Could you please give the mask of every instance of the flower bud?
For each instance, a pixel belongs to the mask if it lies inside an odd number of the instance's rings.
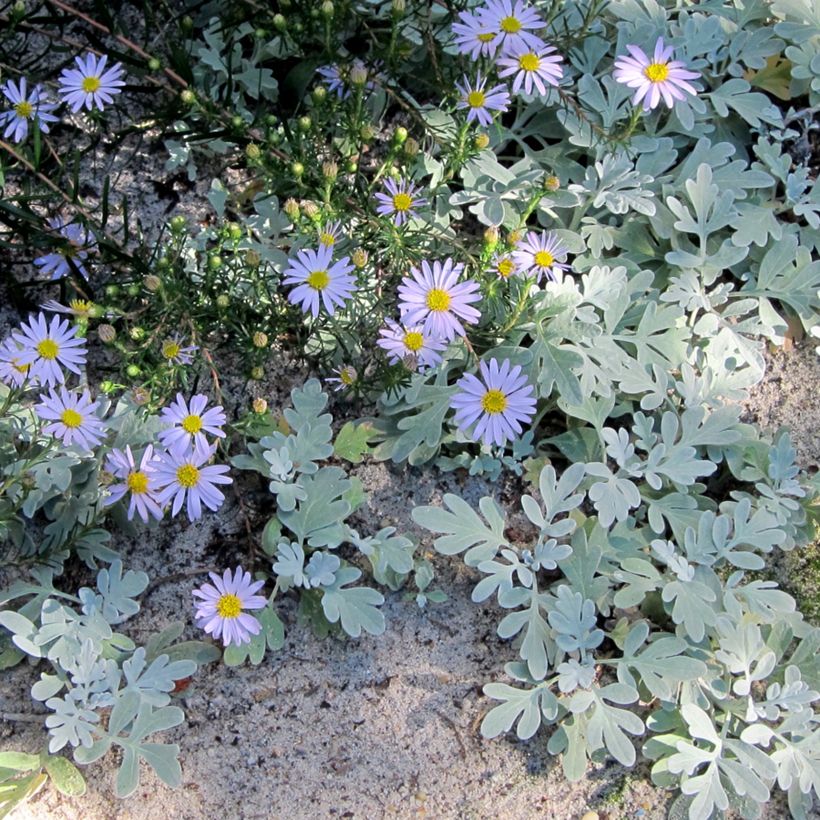
[[[497,226],[489,226],[484,232],[484,240],[486,245],[490,250],[494,249],[498,242],[499,238],[499,231]]]
[[[369,142],[373,140],[375,136],[375,131],[372,126],[368,125],[363,125],[360,130],[360,135],[361,139],[365,142]]]
[[[304,171],[304,165],[300,162],[296,161],[291,164],[291,171],[295,177],[299,178],[303,175]]]
[[[254,380],[260,380],[264,378],[264,369],[260,366],[256,366],[251,369],[250,374],[250,378]]]
[[[180,98],[183,104],[190,106],[194,104],[197,98],[194,92],[190,89],[185,88],[180,94]]]
[[[357,63],[350,69],[349,78],[352,85],[361,87],[365,86],[368,80],[368,72],[366,66],[360,63]]]
[[[190,16],[186,15],[180,21],[180,25],[183,30],[188,31],[193,30],[194,22]]]
[[[321,12],[324,17],[328,18],[332,18],[334,14],[335,10],[332,0],[324,0],[321,6]]]
[[[298,202],[292,198],[288,198],[284,204],[283,209],[287,216],[293,221],[299,220],[300,215],[300,208]]]
[[[246,251],[244,259],[246,264],[253,269],[258,268],[261,262],[261,257],[258,252],[251,249]]]
[[[419,152],[420,146],[417,140],[411,137],[407,139],[407,140],[403,147],[404,154],[408,157],[411,158],[415,157]]]
[[[268,338],[267,334],[261,331],[255,331],[252,337],[253,346],[260,349],[265,348],[268,344]]]
[[[393,140],[396,145],[403,145],[406,141],[408,137],[408,132],[406,128],[400,126],[395,129],[393,136]]]
[[[303,116],[298,119],[298,125],[299,129],[303,132],[307,132],[311,129],[312,121],[309,116]]]
[[[241,239],[243,235],[243,228],[239,223],[235,222],[231,222],[227,224],[226,229],[227,236],[233,241],[237,241]]]
[[[187,225],[185,217],[180,215],[172,217],[169,223],[171,231],[178,234],[183,232],[186,229]]]
[[[364,268],[368,261],[368,252],[362,248],[356,248],[351,255],[351,259],[356,267],[360,269]]]
[[[395,17],[401,17],[405,13],[406,9],[406,0],[392,0],[392,12]]]
[[[488,135],[484,133],[478,133],[474,138],[474,145],[477,150],[482,150],[486,149],[489,145],[490,139]]]
[[[141,288],[139,284],[135,283],[129,283],[126,289],[127,294],[132,297],[136,297],[140,294]]]
[[[212,270],[218,270],[222,266],[223,262],[222,257],[217,254],[208,257],[208,267]]]
[[[133,326],[129,332],[131,339],[138,342],[144,340],[147,334],[144,328],[140,326]]]
[[[326,99],[327,95],[327,89],[323,86],[317,86],[312,93],[313,98],[315,102],[320,103]]]
[[[246,146],[245,151],[246,157],[250,160],[254,161],[258,160],[261,156],[261,149],[256,143],[250,143]]]
[[[320,210],[318,205],[314,202],[310,200],[302,200],[301,207],[302,212],[308,219],[315,220],[320,214]]]
[[[116,329],[111,324],[100,324],[97,329],[98,336],[103,343],[108,344],[112,343],[117,337]]]
[[[148,66],[149,70],[154,72],[159,71],[161,67],[161,63],[159,59],[153,57],[148,60]]]
[[[127,365],[126,371],[126,375],[130,378],[136,378],[140,375],[141,371],[139,367],[135,364]]]
[[[252,404],[253,412],[257,414],[264,414],[267,410],[268,405],[267,401],[263,398],[255,398]]]
[[[149,274],[144,277],[143,282],[145,289],[152,293],[153,293],[159,290],[162,284],[161,279],[157,276],[153,274]]]
[[[245,124],[243,119],[239,114],[232,116],[231,121],[232,127],[236,129],[241,129]]]
[[[329,161],[322,164],[322,173],[325,179],[332,182],[338,177],[338,164],[334,161]]]
[[[508,238],[511,245],[517,245],[521,240],[523,236],[523,232],[520,230],[515,230],[510,233]]]
[[[278,13],[273,16],[273,25],[278,31],[283,32],[287,29],[287,21],[283,14]]]
[[[557,191],[560,187],[560,181],[558,177],[553,175],[548,175],[545,179],[543,185],[546,190],[552,192]]]
[[[226,294],[219,294],[216,299],[216,304],[219,309],[227,309],[230,305],[230,297]]]

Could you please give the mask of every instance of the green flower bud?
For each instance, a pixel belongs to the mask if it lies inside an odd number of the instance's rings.
[[[308,116],[301,116],[298,121],[298,125],[299,129],[303,132],[308,132],[312,125],[312,119]]]
[[[216,299],[216,304],[219,309],[227,309],[230,305],[230,298],[225,294],[219,294]]]
[[[152,273],[144,277],[143,282],[145,289],[152,293],[157,292],[160,288],[162,283],[160,278]]]
[[[393,140],[396,145],[403,145],[406,141],[408,137],[408,132],[406,128],[399,126],[395,131],[393,136]]]
[[[223,261],[222,257],[216,254],[209,257],[207,262],[208,266],[211,270],[215,270],[219,269],[223,265]]]
[[[292,198],[288,198],[284,204],[283,209],[287,216],[294,222],[298,220],[300,216],[300,208],[298,202]]]
[[[131,297],[135,297],[139,295],[141,291],[140,285],[136,283],[130,283],[126,289],[127,295]]]
[[[295,177],[299,178],[303,175],[304,171],[304,165],[300,162],[296,161],[291,164],[291,171]]]
[[[146,338],[147,334],[146,330],[140,326],[132,326],[129,332],[131,339],[138,342],[143,340]]]
[[[260,380],[264,378],[264,369],[260,366],[256,366],[251,369],[250,374],[250,378],[254,380]]]
[[[121,290],[120,285],[113,284],[106,286],[105,293],[108,297],[115,298],[120,294]]]
[[[283,32],[287,29],[287,20],[282,14],[278,13],[273,16],[273,25],[278,31]]]
[[[486,149],[489,145],[490,140],[488,135],[484,133],[480,133],[475,136],[474,141],[474,145],[477,150],[482,150]]]
[[[159,59],[153,57],[148,60],[148,66],[149,70],[155,72],[161,70],[161,63]]]
[[[180,99],[184,104],[189,106],[193,105],[196,101],[196,96],[194,92],[190,89],[185,88],[180,94]]]
[[[318,86],[313,90],[312,95],[315,101],[319,103],[323,102],[327,97],[327,89],[323,86]]]
[[[322,164],[322,174],[325,179],[332,182],[338,177],[338,164],[333,161],[329,161]]]
[[[187,227],[187,223],[185,217],[180,215],[172,217],[169,223],[171,231],[174,233],[179,234],[185,231]]]
[[[245,152],[246,156],[249,160],[254,161],[258,160],[261,156],[261,149],[257,144],[253,143],[249,143],[245,148]]]
[[[236,222],[232,222],[227,224],[226,229],[227,235],[232,241],[237,241],[242,238],[244,232],[242,226]]]
[[[266,333],[260,331],[256,331],[252,337],[252,343],[255,348],[261,349],[267,347],[269,339]]]
[[[136,378],[140,375],[141,371],[137,365],[132,364],[127,366],[126,373],[129,378]]]
[[[332,0],[324,0],[321,6],[321,12],[324,17],[328,18],[332,18],[335,12],[334,4],[333,4]]]

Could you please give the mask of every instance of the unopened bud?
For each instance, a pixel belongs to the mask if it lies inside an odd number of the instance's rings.
[[[375,131],[373,127],[369,125],[363,125],[360,130],[360,135],[361,139],[365,142],[369,142],[373,140],[375,136]]]
[[[317,103],[321,103],[326,99],[327,95],[327,89],[323,86],[318,86],[313,90],[312,95],[314,99]]]
[[[218,308],[223,309],[227,309],[230,305],[230,299],[228,295],[224,294],[219,294],[216,299],[216,304]]]
[[[298,126],[301,131],[306,132],[310,130],[312,123],[312,119],[308,116],[303,116],[298,119]]]
[[[192,90],[188,89],[184,89],[180,94],[180,98],[182,102],[186,105],[193,105],[196,101],[196,95]]]
[[[266,333],[259,331],[255,331],[252,337],[252,342],[255,347],[260,349],[266,347],[268,343],[268,337]]]
[[[287,27],[287,21],[283,14],[276,13],[273,18],[273,24],[276,29],[281,32],[285,31]]]
[[[264,414],[267,410],[268,405],[267,401],[263,398],[255,398],[252,404],[253,412],[259,414]]]
[[[327,18],[333,17],[335,10],[332,0],[324,0],[321,6],[321,14]]]
[[[360,269],[364,268],[368,261],[368,252],[362,248],[357,248],[351,253],[351,258],[355,266]]]
[[[309,219],[314,220],[320,216],[320,208],[316,203],[310,200],[304,200],[301,204],[302,213]]]
[[[420,146],[417,140],[412,137],[408,138],[403,147],[403,150],[406,156],[410,158],[415,157],[419,152]]]
[[[246,264],[251,268],[258,268],[261,262],[261,258],[260,254],[252,249],[246,251],[244,259]]]
[[[245,152],[247,158],[254,161],[258,160],[261,156],[261,149],[257,144],[253,143],[249,143],[246,147]]]
[[[146,332],[144,328],[140,326],[133,326],[129,332],[131,339],[138,342],[144,340],[146,336]]]
[[[489,226],[484,232],[484,240],[489,249],[494,249],[498,242],[499,238],[499,231],[497,226]]]
[[[408,137],[408,132],[406,128],[399,126],[394,132],[393,136],[393,140],[396,145],[403,145],[406,141]]]
[[[329,181],[334,181],[338,175],[338,164],[334,161],[329,161],[322,164],[322,175]]]
[[[291,171],[295,177],[300,178],[304,172],[304,165],[300,162],[296,161],[291,164]]]
[[[300,208],[298,202],[292,198],[288,198],[284,204],[283,209],[287,216],[293,221],[299,220],[300,212]]]
[[[368,72],[366,66],[360,63],[356,63],[350,70],[349,75],[350,82],[355,86],[365,86],[368,80]]]
[[[148,60],[148,67],[150,71],[159,71],[161,67],[161,63],[159,59],[153,57]]]
[[[172,232],[177,233],[181,233],[185,230],[187,225],[185,217],[180,215],[172,217],[169,224]]]
[[[406,0],[392,0],[392,12],[394,16],[398,17],[402,16],[405,12],[406,8]]]
[[[260,366],[256,366],[251,369],[250,374],[250,378],[256,380],[260,380],[264,378],[264,369]]]
[[[482,150],[486,149],[489,145],[490,139],[488,135],[484,133],[478,133],[474,138],[474,145],[477,150]]]
[[[222,257],[217,254],[208,257],[208,267],[212,270],[218,270],[222,266],[223,262]]]
[[[141,372],[140,368],[136,365],[132,364],[126,368],[126,375],[130,378],[137,378]]]
[[[117,337],[116,329],[111,324],[102,324],[98,326],[97,331],[99,337],[102,342],[108,344],[112,343]]]
[[[548,191],[552,192],[557,191],[560,187],[560,182],[559,178],[553,175],[550,175],[545,178],[544,183],[544,188]]]

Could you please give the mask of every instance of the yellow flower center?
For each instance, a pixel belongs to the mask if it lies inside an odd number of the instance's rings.
[[[134,494],[143,494],[147,492],[149,482],[148,477],[144,472],[138,471],[134,471],[129,473],[126,479],[126,487]]]
[[[70,408],[64,410],[61,415],[61,422],[68,428],[75,429],[81,426],[83,421],[83,416],[75,410]]]
[[[86,93],[94,93],[100,88],[101,84],[100,78],[95,76],[84,77],[81,86],[82,90]]]
[[[669,69],[666,63],[652,63],[644,69],[644,74],[652,83],[659,83],[668,79],[669,75]]]
[[[335,244],[335,239],[334,235],[328,232],[324,232],[320,234],[320,244],[330,246]]]
[[[396,211],[405,212],[411,208],[412,204],[412,197],[406,193],[401,192],[393,195],[393,206]]]
[[[179,355],[180,351],[180,345],[172,340],[166,340],[162,346],[162,355],[167,359],[173,359]]]
[[[216,611],[221,618],[231,619],[237,618],[241,614],[242,606],[241,601],[238,596],[231,594],[224,594],[218,600],[216,604]]]
[[[189,434],[196,434],[201,430],[203,425],[201,417],[199,415],[189,414],[183,420],[181,424],[182,428]]]
[[[449,294],[444,290],[433,288],[426,294],[426,305],[430,311],[444,311],[448,310],[451,300]]]
[[[306,280],[307,285],[315,290],[320,291],[327,287],[330,282],[330,278],[326,270],[317,270],[310,273]]]
[[[19,364],[19,359],[11,359],[11,364],[13,368],[17,371],[22,374],[27,374],[30,368],[29,364],[23,365]]]
[[[534,258],[535,263],[540,267],[548,267],[552,265],[554,261],[553,255],[549,252],[545,250],[541,250],[535,253]]]
[[[491,42],[496,36],[494,32],[490,32],[486,33],[481,33],[477,35],[478,42],[486,43]]]
[[[414,353],[421,349],[424,343],[424,339],[422,333],[415,331],[410,331],[405,334],[403,341],[406,348],[410,351]]]
[[[505,258],[500,261],[497,266],[497,269],[501,276],[505,278],[509,277],[512,273],[514,269],[514,264],[513,260],[509,258]]]
[[[521,23],[515,16],[507,16],[501,20],[500,27],[503,32],[510,34],[514,34],[520,31],[522,27]]]
[[[59,353],[59,345],[54,340],[49,337],[46,337],[36,345],[36,350],[43,359],[52,360],[56,359]]]
[[[92,302],[84,300],[76,300],[69,300],[69,307],[76,312],[77,315],[82,316],[88,316],[93,306]]]
[[[520,56],[519,61],[519,65],[522,70],[529,72],[533,72],[538,70],[540,66],[540,61],[537,55],[531,52]]]
[[[502,391],[495,389],[489,389],[481,399],[481,405],[484,411],[490,414],[497,414],[502,413],[506,408],[508,403],[507,398]]]
[[[188,462],[177,469],[176,474],[178,483],[184,488],[188,489],[196,486],[199,481],[199,470],[193,465]]]
[[[21,118],[28,119],[32,117],[33,113],[33,104],[25,100],[14,105],[13,109],[17,116]]]
[[[474,108],[479,108],[484,106],[486,100],[486,96],[481,90],[474,90],[467,95],[467,103]]]
[[[356,380],[357,373],[353,368],[349,367],[343,367],[339,372],[339,377],[342,384],[349,385],[353,384]]]

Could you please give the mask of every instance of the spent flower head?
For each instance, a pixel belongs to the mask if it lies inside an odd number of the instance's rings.
[[[347,389],[353,386],[358,381],[358,371],[352,366],[348,365],[344,365],[332,371],[337,375],[324,379],[329,384],[333,384],[335,393]]]
[[[65,446],[75,445],[84,450],[90,450],[102,443],[106,433],[106,426],[95,413],[99,403],[92,401],[88,391],[68,391],[62,385],[57,393],[50,387],[49,394],[40,394],[40,403],[33,408],[40,419],[49,422],[43,429],[44,435],[52,435],[59,439]]]
[[[79,375],[86,359],[85,339],[76,337],[77,327],[69,327],[69,322],[54,315],[48,323],[44,314],[40,313],[30,317],[27,323],[22,323],[19,330],[13,331],[12,336],[22,349],[18,359],[19,365],[30,365],[29,378],[33,381],[38,381],[47,386],[64,383],[65,379],[62,366]]]
[[[315,317],[319,316],[320,300],[331,317],[338,306],[342,308],[356,290],[355,278],[349,274],[354,270],[347,255],[333,264],[333,247],[321,244],[316,250],[302,249],[298,251],[296,259],[290,259],[290,267],[284,272],[283,285],[298,285],[288,294],[288,301],[294,304],[298,304],[305,313],[309,312]]]
[[[264,608],[267,602],[266,597],[255,594],[264,586],[264,581],[252,581],[251,575],[238,566],[233,574],[227,569],[221,577],[214,572],[208,573],[212,583],[206,583],[193,591],[196,625],[215,638],[223,638],[223,646],[238,645],[250,642],[251,636],[258,634],[261,630],[261,625],[257,619],[243,610],[256,610]]]
[[[463,270],[463,265],[454,263],[452,259],[448,258],[443,261],[422,261],[420,268],[411,268],[410,276],[403,278],[398,290],[400,311],[403,324],[409,325],[423,324],[426,332],[433,338],[451,340],[457,335],[467,335],[461,320],[470,324],[477,323],[481,313],[470,304],[481,300],[478,284],[470,279],[459,284],[458,280]]]
[[[498,360],[492,359],[489,364],[480,361],[481,380],[472,374],[466,374],[456,383],[459,390],[452,398],[451,405],[455,410],[455,422],[463,432],[474,425],[471,436],[474,441],[481,439],[486,444],[504,445],[506,441],[518,439],[522,432],[521,423],[530,423],[535,411],[534,390],[518,365],[514,366],[506,358],[499,367]]]
[[[655,109],[662,98],[668,108],[672,108],[676,100],[683,100],[687,94],[696,95],[698,90],[687,81],[700,77],[699,73],[686,69],[684,62],[669,59],[673,56],[673,46],[665,46],[662,38],[657,39],[652,59],[636,45],[626,45],[631,56],[616,57],[613,77],[616,81],[636,90],[631,103],[635,105],[643,101],[643,110]]]
[[[106,70],[108,55],[103,55],[99,58],[91,52],[81,56],[75,56],[76,69],[65,68],[59,78],[60,84],[59,93],[75,114],[83,107],[90,111],[94,106],[101,111],[107,103],[112,103],[114,95],[119,94],[125,84],[123,80],[124,70],[119,62]]]
[[[35,125],[44,133],[49,133],[49,124],[60,120],[51,113],[59,104],[45,102],[45,96],[41,85],[37,85],[29,91],[27,87],[27,82],[25,78],[21,78],[16,85],[13,80],[8,80],[0,89],[11,107],[9,111],[0,112],[0,128],[6,127],[3,135],[6,139],[10,138],[17,143],[23,142],[27,137],[30,125]]]

